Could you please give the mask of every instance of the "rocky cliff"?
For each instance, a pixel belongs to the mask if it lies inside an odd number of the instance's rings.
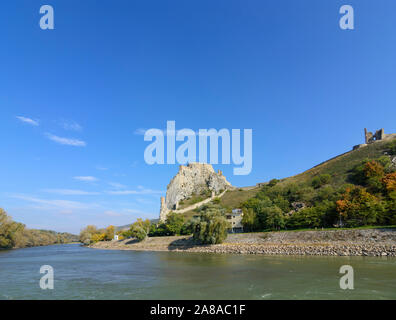
[[[186,166],[180,166],[179,171],[169,184],[167,188],[166,198],[161,198],[160,220],[165,221],[168,213],[172,210],[177,210],[178,208],[179,201],[187,199],[196,194],[201,194],[209,192],[213,195],[217,195],[228,188],[232,187],[220,171],[216,173],[211,164],[195,163],[191,163]]]

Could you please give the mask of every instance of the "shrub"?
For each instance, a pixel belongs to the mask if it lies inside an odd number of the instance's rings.
[[[168,214],[166,221],[166,227],[169,231],[171,235],[176,235],[180,234],[182,226],[183,226],[184,222],[184,215],[172,212]]]
[[[164,223],[158,225],[152,224],[150,227],[149,234],[147,235],[151,237],[160,236],[167,236],[171,235],[171,234],[167,227]]]
[[[275,186],[279,181],[278,179],[273,179],[269,181],[268,186],[271,187]]]
[[[180,234],[183,235],[190,235],[194,233],[195,227],[199,219],[193,218],[188,221],[189,222],[184,223],[180,231]]]
[[[136,222],[132,224],[129,230],[125,233],[123,234],[127,236],[127,237],[131,237],[135,238],[139,241],[143,241],[146,238],[150,231],[151,222],[147,219],[144,222],[140,217]]]
[[[329,183],[331,179],[331,175],[329,174],[322,174],[313,178],[311,183],[313,188],[317,189]]]
[[[388,153],[392,155],[396,155],[396,139],[392,141],[387,144],[386,146]]]

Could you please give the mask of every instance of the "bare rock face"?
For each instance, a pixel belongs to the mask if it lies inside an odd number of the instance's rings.
[[[199,193],[210,191],[216,195],[232,186],[223,175],[221,171],[216,173],[211,164],[195,163],[191,163],[186,166],[180,166],[179,171],[169,184],[167,188],[166,198],[161,197],[161,203],[160,220],[165,221],[168,213],[172,210],[177,210],[179,201],[189,198],[194,194],[201,194]]]

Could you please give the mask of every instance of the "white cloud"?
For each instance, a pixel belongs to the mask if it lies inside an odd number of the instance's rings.
[[[106,193],[113,195],[133,195],[152,194],[161,194],[164,192],[162,191],[155,190],[149,189],[145,189],[144,187],[140,186],[139,185],[138,190],[125,190],[109,191]]]
[[[45,189],[42,191],[49,193],[63,195],[96,195],[101,194],[98,192],[92,192],[80,190],[66,189]]]
[[[73,179],[85,182],[94,182],[98,180],[96,177],[90,176],[77,176],[73,177]]]
[[[48,133],[45,135],[51,140],[57,143],[64,145],[76,146],[81,147],[85,147],[87,143],[81,140],[68,138],[61,137]]]
[[[108,184],[114,188],[118,189],[122,189],[126,188],[126,186],[120,183],[114,182],[108,182]]]
[[[53,200],[43,199],[31,196],[18,194],[16,195],[11,195],[11,197],[29,202],[35,203],[41,205],[40,207],[36,207],[36,208],[45,209],[55,209],[65,211],[69,210],[67,211],[78,209],[90,209],[98,206],[94,204],[89,204],[76,201],[62,200]]]
[[[124,215],[122,214],[121,213],[110,210],[108,210],[104,212],[105,215],[113,217],[118,217]]]
[[[25,123],[35,126],[39,126],[39,121],[37,120],[33,120],[33,119],[21,116],[16,116],[16,118]]]
[[[82,131],[82,126],[76,122],[74,121],[64,121],[61,123],[62,127],[66,130],[73,131]]]
[[[135,130],[134,133],[136,135],[144,135],[147,130],[148,129],[141,128],[139,128]]]
[[[133,214],[138,214],[144,216],[149,216],[153,214],[154,213],[150,213],[143,211],[135,209],[124,209],[125,212]]]
[[[99,166],[94,167],[98,170],[103,171],[108,170],[108,168],[101,166],[97,165]]]

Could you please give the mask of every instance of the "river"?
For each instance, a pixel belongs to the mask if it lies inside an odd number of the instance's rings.
[[[4,251],[0,251],[0,299],[396,299],[396,259],[384,257],[334,257],[304,256],[275,256],[158,252],[115,251],[86,248],[76,244],[69,244]],[[354,290],[341,290],[339,284],[340,277],[339,270],[342,265],[351,265],[354,270]],[[44,275],[39,272],[41,265],[51,265],[54,270],[54,290],[42,290],[39,285],[39,280]]]

